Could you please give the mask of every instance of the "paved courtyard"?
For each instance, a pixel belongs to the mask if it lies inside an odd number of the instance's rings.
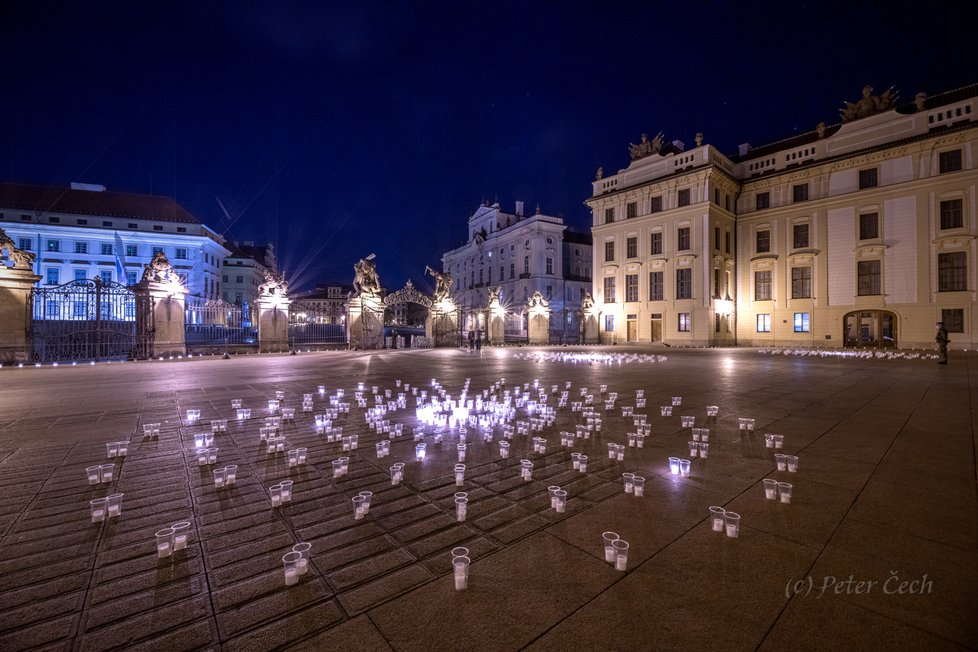
[[[978,647],[978,500],[974,414],[978,399],[978,358],[959,354],[946,368],[924,360],[847,360],[760,355],[752,350],[655,350],[669,359],[655,364],[577,365],[520,359],[529,349],[484,350],[480,355],[454,350],[326,353],[50,368],[0,369],[0,649],[156,650],[227,649],[473,650],[828,649],[863,647],[922,650]],[[470,430],[464,487],[469,497],[468,518],[458,523],[453,503],[456,436],[429,442],[427,459],[414,462],[414,399],[386,417],[405,426],[387,458],[377,460],[374,443],[387,437],[369,428],[353,396],[358,382],[397,394],[396,379],[430,392],[433,377],[455,398],[470,377],[470,398],[506,378],[497,395],[537,379],[544,390],[570,381],[569,403],[543,432],[513,437],[510,459],[499,459],[500,428],[490,444]],[[290,470],[285,454],[267,454],[258,430],[277,389],[285,392],[284,405],[299,408],[304,393],[314,393],[314,408],[282,426],[289,448],[308,447],[308,463]],[[219,466],[239,465],[234,488],[215,489],[210,466],[198,467],[193,438],[216,418],[229,418],[228,433],[215,436]],[[358,449],[346,452],[313,429],[313,415],[324,411],[338,388],[354,406],[334,422],[359,438]],[[559,434],[583,422],[571,406],[583,386],[596,396],[603,420],[601,432],[562,448]],[[639,388],[645,392],[651,434],[642,448],[627,447],[622,461],[608,459],[607,443],[625,444],[634,422],[620,408],[634,406]],[[690,478],[670,475],[668,457],[689,457],[690,430],[680,425],[685,414],[710,431],[709,459],[692,459]],[[115,461],[112,484],[89,486],[84,468],[106,461],[105,441],[131,439],[128,455]],[[153,533],[178,521],[192,522],[188,548],[158,560]],[[312,543],[311,569],[295,586],[285,587],[281,558],[297,542]],[[614,530],[631,545],[626,572],[606,563],[600,535]],[[122,515],[93,525],[88,501],[115,492],[124,493]],[[764,433],[784,435],[784,452],[799,457],[798,473],[777,472]],[[719,506],[742,515],[740,537],[712,531],[708,507]],[[472,560],[467,590],[455,591],[449,550],[466,546]],[[765,477],[793,483],[791,504],[764,499]],[[273,509],[267,487],[288,478],[294,481],[292,503]],[[647,478],[643,497],[623,492],[622,472],[635,472]],[[374,492],[368,516],[355,520],[350,498],[365,489]],[[568,492],[566,513],[551,509],[547,486],[558,485]],[[334,480],[331,460],[349,455],[349,475]],[[613,411],[604,412],[599,385],[620,396]],[[571,451],[590,456],[586,474],[571,469]],[[388,467],[404,461],[404,483],[392,487]],[[237,421],[232,398],[254,411],[252,419]],[[673,395],[684,398],[671,417],[659,416]],[[160,422],[160,437],[143,439],[143,424]],[[519,477],[523,457],[534,462],[532,481]],[[547,438],[546,453],[532,453],[532,435]],[[740,432],[739,417],[755,418],[754,433]],[[200,425],[186,425],[185,412],[201,409]],[[715,423],[706,419],[706,405],[720,406]]]

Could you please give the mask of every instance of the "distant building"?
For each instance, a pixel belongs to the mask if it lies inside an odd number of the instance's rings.
[[[141,280],[144,266],[158,250],[164,251],[190,293],[208,299],[221,297],[221,262],[228,253],[219,235],[200,222],[170,197],[107,191],[104,186],[74,183],[69,187],[41,186],[4,182],[0,186],[0,224],[20,249],[37,253],[34,272],[41,276],[40,285],[55,286],[79,279],[94,278],[131,285]]]
[[[340,324],[346,322],[349,295],[353,292],[353,286],[349,284],[333,283],[319,284],[312,290],[290,293],[294,310],[301,308],[310,320],[314,320],[318,323]]]
[[[252,242],[230,242],[224,244],[230,252],[223,262],[222,268],[223,300],[238,305],[253,305],[266,272],[276,271],[276,263],[273,244],[257,246]]]
[[[741,146],[737,156],[726,156],[697,135],[695,148],[645,138],[632,148],[631,165],[612,176],[596,175],[588,201],[593,217],[595,295],[603,341],[656,341],[692,345],[932,347],[936,321],[944,321],[954,347],[972,348],[978,340],[978,281],[976,260],[978,163],[978,84],[933,96],[918,94],[912,102],[898,104],[892,90],[875,96],[871,87],[842,110],[842,121],[762,147]]]
[[[451,273],[454,280],[452,294],[463,313],[463,330],[485,329],[488,288],[499,286],[501,303],[507,306],[506,328],[507,336],[516,339],[526,337],[526,301],[536,290],[549,300],[551,309],[551,336],[554,341],[576,340],[579,333],[578,311],[584,293],[591,291],[591,238],[588,233],[576,232],[566,227],[562,218],[542,214],[524,215],[523,202],[517,202],[513,213],[502,212],[498,203],[481,206],[468,220],[468,241],[463,245],[442,255],[442,271]]]

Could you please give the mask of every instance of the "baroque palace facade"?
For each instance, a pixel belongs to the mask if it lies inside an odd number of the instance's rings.
[[[978,84],[929,97],[919,92],[913,102],[899,104],[892,89],[876,96],[867,85],[860,100],[845,105],[841,122],[762,147],[741,146],[737,156],[726,156],[697,135],[694,149],[658,137],[631,146],[631,165],[610,177],[599,171],[586,204],[592,209],[595,301],[602,342],[649,341],[692,346],[722,345],[934,348],[935,322],[944,321],[954,348],[973,348],[978,340],[976,187],[978,183]]]

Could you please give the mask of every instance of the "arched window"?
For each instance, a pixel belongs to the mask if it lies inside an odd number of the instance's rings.
[[[529,256],[525,256],[524,259],[524,274],[529,274]]]

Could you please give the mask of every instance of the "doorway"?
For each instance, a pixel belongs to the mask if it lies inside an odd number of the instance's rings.
[[[662,313],[653,313],[651,317],[651,342],[662,342]]]
[[[637,317],[635,314],[628,314],[626,321],[626,342],[636,342],[638,338]]]
[[[877,310],[850,312],[844,317],[844,345],[848,347],[897,348],[897,318],[895,314],[887,311]]]

